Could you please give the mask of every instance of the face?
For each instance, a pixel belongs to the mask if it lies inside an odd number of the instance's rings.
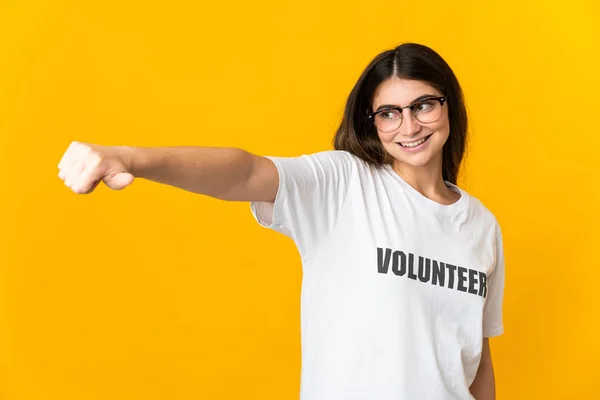
[[[441,114],[435,122],[428,122],[427,105],[423,105],[414,110],[420,118],[415,118],[415,114],[408,108],[402,110],[402,123],[398,128],[390,132],[384,132],[377,128],[379,138],[384,148],[394,159],[394,163],[399,167],[407,166],[416,167],[435,166],[441,168],[442,154],[442,149],[449,135],[450,130],[447,103],[442,104],[434,103],[441,108]],[[375,94],[372,106],[373,111],[384,109],[389,106],[404,107],[412,104],[418,99],[424,96],[433,97],[442,97],[441,93],[425,82],[412,80],[406,80],[398,78],[391,78],[381,83]],[[394,118],[394,111],[390,113],[383,113],[378,117],[380,122],[384,120],[386,124]],[[423,143],[416,145],[422,139],[426,139]],[[426,121],[422,122],[418,119]]]

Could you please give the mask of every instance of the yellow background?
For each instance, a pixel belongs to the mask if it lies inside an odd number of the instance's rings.
[[[72,1],[5,1],[0,2],[0,394],[2,400],[182,399],[297,399],[300,363],[299,320],[300,262],[292,241],[257,225],[245,203],[226,203],[140,180],[123,192],[114,192],[102,185],[90,196],[76,196],[60,182],[56,165],[71,140],[103,144],[236,146],[264,155],[298,155],[328,148],[348,93],[362,69],[378,52],[409,40],[432,46],[451,64],[463,85],[471,118],[471,144],[460,184],[494,211],[504,231],[507,275],[504,335],[492,341],[499,399],[600,399],[599,296],[600,201],[598,157],[600,153],[599,6],[597,1],[427,1],[423,2],[307,1]]]

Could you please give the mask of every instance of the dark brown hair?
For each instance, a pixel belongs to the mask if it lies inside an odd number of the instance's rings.
[[[393,163],[393,157],[383,148],[375,127],[367,117],[371,110],[374,94],[381,83],[390,78],[395,77],[426,82],[447,97],[450,132],[449,137],[443,148],[442,174],[443,179],[455,184],[462,159],[466,149],[467,140],[467,114],[462,90],[452,69],[438,53],[426,46],[413,43],[405,43],[392,50],[385,51],[376,56],[362,73],[348,97],[343,118],[334,138],[334,149],[349,152],[374,166],[380,166]]]

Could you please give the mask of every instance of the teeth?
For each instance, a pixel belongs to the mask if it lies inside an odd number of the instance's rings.
[[[426,139],[427,138],[424,138],[420,140],[421,141],[410,143],[400,143],[401,146],[406,147],[415,147],[423,143]]]

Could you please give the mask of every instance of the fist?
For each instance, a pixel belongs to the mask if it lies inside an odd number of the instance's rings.
[[[92,192],[102,180],[109,188],[116,190],[120,190],[130,185],[133,181],[134,177],[128,170],[128,166],[126,162],[127,156],[127,149],[120,147],[112,147],[72,142],[64,154],[58,165],[59,171],[58,175],[71,190],[78,194],[87,194]]]

